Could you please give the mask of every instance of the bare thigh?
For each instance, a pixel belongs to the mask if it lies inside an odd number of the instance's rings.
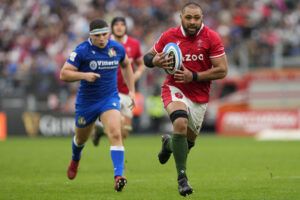
[[[123,144],[122,145],[121,126],[121,115],[119,111],[117,110],[109,110],[105,112],[100,116],[100,118],[101,120],[105,129],[105,132],[107,135],[111,145],[116,146],[122,146]]]
[[[92,123],[86,127],[82,128],[77,127],[75,128],[76,142],[79,145],[81,145],[85,143],[88,139],[94,127],[94,123]]]

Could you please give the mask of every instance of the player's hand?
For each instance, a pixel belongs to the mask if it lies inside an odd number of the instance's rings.
[[[191,71],[184,67],[183,63],[181,66],[181,69],[176,71],[174,75],[175,82],[180,83],[188,83],[192,81],[193,77],[193,75]]]
[[[160,53],[158,53],[154,56],[153,61],[153,65],[164,69],[168,69],[170,70],[172,69],[173,57],[169,56],[169,58],[166,53],[162,52]]]
[[[89,82],[95,82],[96,80],[96,79],[100,78],[100,74],[92,72],[86,72],[85,75],[84,81],[85,80]]]
[[[133,92],[129,91],[129,94],[128,94],[132,101],[130,105],[129,106],[130,109],[132,110],[134,108],[135,104],[135,94]]]

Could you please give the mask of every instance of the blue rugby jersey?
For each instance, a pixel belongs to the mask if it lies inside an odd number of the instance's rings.
[[[71,53],[69,58],[67,62],[78,68],[78,71],[83,72],[92,72],[100,74],[101,77],[96,80],[95,82],[91,83],[81,79],[76,99],[76,106],[82,105],[86,103],[94,103],[105,98],[112,96],[118,96],[117,83],[117,70],[120,62],[124,61],[125,55],[125,51],[124,47],[120,44],[112,40],[108,40],[106,47],[102,49],[92,44],[90,38],[88,40],[78,45],[75,50]]]

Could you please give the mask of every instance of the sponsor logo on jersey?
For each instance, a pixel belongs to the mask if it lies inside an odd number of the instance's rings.
[[[99,69],[114,69],[118,67],[119,61],[117,60],[99,60],[97,61],[94,60],[90,61],[89,65],[90,69],[94,70]]]
[[[204,60],[204,58],[203,54],[195,55],[197,54],[186,54],[184,55],[183,56],[183,61],[195,61],[200,60],[200,61]]]

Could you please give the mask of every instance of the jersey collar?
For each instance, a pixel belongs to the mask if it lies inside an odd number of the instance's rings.
[[[180,28],[181,32],[184,37],[188,37],[187,36],[181,24]],[[200,28],[196,35],[197,36],[198,36],[204,27],[204,23],[202,23]]]
[[[88,41],[91,46],[93,46],[92,41],[91,43],[91,38],[88,38]]]

